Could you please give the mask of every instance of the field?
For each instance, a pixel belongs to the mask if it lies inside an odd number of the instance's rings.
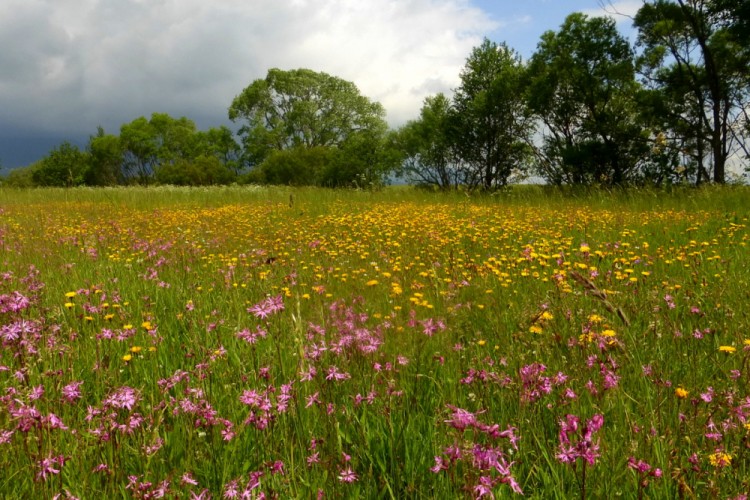
[[[445,195],[393,188],[378,193],[229,187],[212,189],[0,190],[0,498],[458,498],[523,496],[530,498],[739,498],[750,489],[750,346],[749,191],[742,187],[668,192],[556,193],[532,186],[493,196]]]

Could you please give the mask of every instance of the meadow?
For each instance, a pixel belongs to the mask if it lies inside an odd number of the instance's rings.
[[[154,188],[1,190],[0,200],[0,498],[502,498],[745,498],[750,489],[749,242],[750,191],[743,187],[650,191],[559,193],[539,187],[519,188],[492,196],[432,193],[392,188],[377,192],[230,187],[203,189]]]

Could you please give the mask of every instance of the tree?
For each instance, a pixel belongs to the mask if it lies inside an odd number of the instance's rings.
[[[212,156],[219,160],[221,164],[230,170],[236,175],[240,174],[242,170],[241,153],[241,147],[235,140],[233,132],[227,126],[222,126],[218,128],[210,128],[206,131],[200,131],[196,133],[196,140],[197,144],[196,151],[201,155],[208,156]]]
[[[161,184],[188,186],[219,185],[228,184],[237,180],[237,174],[214,155],[200,155],[192,159],[179,159],[173,162],[168,162],[157,166],[154,175],[155,180]]]
[[[85,178],[86,185],[109,186],[120,184],[124,182],[122,167],[124,159],[124,151],[119,137],[111,134],[106,134],[102,127],[98,127],[97,134],[89,138],[89,142],[87,148],[90,159],[90,165]]]
[[[187,118],[183,117],[176,119],[164,113],[153,113],[149,121],[144,117],[140,117],[127,124],[121,126],[120,139],[124,152],[123,170],[127,178],[136,177],[140,183],[148,183],[157,167],[169,163],[173,163],[179,160],[189,160],[196,157],[200,154],[195,123]]]
[[[2,181],[3,186],[18,188],[30,188],[36,185],[33,179],[33,174],[41,165],[41,161],[39,161],[27,166],[11,169]]]
[[[586,184],[590,183],[621,184],[637,175],[639,162],[648,152],[645,133],[636,113],[635,98],[638,87],[635,76],[632,50],[627,41],[618,33],[614,20],[602,17],[590,18],[580,12],[568,16],[558,32],[549,31],[543,34],[536,53],[532,57],[528,73],[529,85],[526,96],[529,107],[543,125],[542,134],[544,144],[538,155],[537,166],[538,173],[552,184]]]
[[[298,146],[285,149],[272,151],[258,169],[261,173],[256,175],[255,179],[265,183],[285,185],[314,185],[319,184],[324,170],[330,164],[334,150],[322,146],[306,147]]]
[[[748,80],[746,68],[748,51],[745,46],[740,45],[743,39],[747,41],[747,5],[733,0],[658,0],[644,4],[635,17],[635,26],[638,30],[638,46],[644,48],[641,67],[647,84],[668,93],[681,92],[690,105],[689,109],[679,112],[682,120],[690,125],[676,132],[685,142],[694,145],[693,157],[697,160],[697,182],[701,182],[704,170],[708,170],[703,158],[708,158],[713,171],[713,181],[719,183],[725,182],[726,164],[741,135],[741,123],[746,120]],[[743,14],[739,18],[732,14]],[[704,141],[708,147],[703,150]]]
[[[471,169],[471,176],[464,179],[470,186],[479,185],[486,189],[505,186],[514,170],[525,170],[530,151],[529,144],[533,126],[523,100],[518,98],[522,93],[523,76],[525,69],[520,57],[505,44],[497,44],[485,38],[482,45],[473,49],[460,76],[461,84],[455,92],[453,102],[455,123],[451,130],[453,143],[459,146],[459,157]]]
[[[239,131],[243,144],[245,161],[251,166],[258,167],[275,152],[290,150],[321,148],[330,148],[342,150],[356,142],[373,141],[372,148],[382,141],[387,130],[382,106],[361,95],[354,84],[339,78],[305,69],[286,71],[270,69],[265,79],[256,80],[234,99],[229,109],[230,120],[244,122]],[[316,176],[301,175],[296,177],[312,179]],[[351,158],[355,162],[362,162],[361,158]]]
[[[469,171],[459,155],[452,128],[456,119],[450,101],[443,93],[426,98],[421,109],[419,119],[407,123],[399,132],[399,140],[405,156],[400,174],[405,176],[408,181],[424,186],[436,186],[443,190],[457,187],[468,182],[471,178]]]
[[[66,141],[52,150],[47,156],[40,161],[38,166],[33,169],[32,178],[36,186],[46,186],[67,187],[83,185],[89,164],[89,158],[87,153],[80,151],[78,147]]]

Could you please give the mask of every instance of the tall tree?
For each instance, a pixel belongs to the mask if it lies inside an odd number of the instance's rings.
[[[272,152],[298,148],[341,148],[357,134],[362,134],[358,139],[369,138],[380,141],[387,129],[384,119],[385,112],[382,106],[361,95],[356,86],[352,83],[330,75],[305,69],[286,71],[270,69],[265,79],[255,80],[234,99],[229,109],[230,120],[244,122],[239,132],[243,143],[246,161],[253,166],[260,165]]]
[[[674,91],[678,85],[688,92],[684,95],[693,104],[691,114],[683,114],[684,119],[692,124],[689,128],[696,146],[698,183],[705,168],[703,155],[710,159],[714,182],[725,183],[727,161],[737,144],[739,119],[746,118],[747,92],[746,48],[736,42],[747,36],[747,19],[736,19],[732,13],[747,13],[745,4],[732,0],[656,0],[644,4],[635,17],[635,25],[638,30],[638,45],[644,48],[642,70],[648,83],[654,88]],[[708,143],[706,154],[699,148],[703,141]]]
[[[201,154],[199,138],[195,123],[186,117],[174,118],[164,113],[153,113],[148,121],[145,117],[140,117],[127,124],[121,125],[120,136],[120,141],[124,151],[124,170],[126,177],[136,176],[141,183],[148,183],[159,166],[192,159]]]
[[[90,166],[85,179],[87,185],[108,186],[120,184],[124,182],[122,168],[124,157],[124,152],[119,137],[111,134],[106,134],[102,127],[98,127],[97,134],[90,137],[87,149],[90,156]]]
[[[421,109],[419,119],[409,122],[399,130],[399,140],[406,157],[400,172],[408,181],[425,186],[436,186],[442,189],[456,188],[460,185],[465,184],[471,177],[458,153],[458,146],[454,139],[457,134],[453,134],[453,125],[456,119],[450,99],[441,93],[426,98]]]
[[[522,93],[524,66],[519,55],[505,44],[498,44],[485,38],[481,45],[473,49],[460,76],[461,84],[455,91],[453,102],[457,123],[453,130],[455,144],[459,145],[459,156],[472,168],[473,177],[468,182],[489,189],[507,184],[514,170],[525,170],[530,151],[529,144],[532,131],[532,122],[523,101],[519,97]]]
[[[530,108],[543,125],[542,133],[544,145],[537,163],[539,174],[552,184],[569,184],[592,183],[619,184],[625,182],[637,173],[638,163],[647,151],[644,133],[635,113],[634,99],[638,86],[635,78],[633,54],[629,44],[618,32],[613,18],[589,17],[581,13],[574,13],[568,16],[558,32],[549,31],[543,34],[536,53],[532,57],[528,73],[529,85],[526,97]]]

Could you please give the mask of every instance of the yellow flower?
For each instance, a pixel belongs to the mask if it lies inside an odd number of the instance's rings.
[[[138,346],[134,346],[130,348],[130,352],[135,353],[137,353],[141,351],[142,349],[142,347]]]
[[[67,309],[71,309],[75,307],[75,304],[70,302],[66,302],[64,305]]]
[[[604,330],[601,335],[605,337],[614,337],[616,334],[617,333],[613,330],[609,329],[605,330]]]
[[[123,361],[128,362],[132,360],[132,355],[128,354],[127,354],[122,357],[122,359]]]
[[[529,331],[536,334],[542,333],[543,330],[542,327],[536,324],[530,326]]]
[[[486,345],[486,341],[484,340],[480,340],[477,342],[479,346],[482,346]]]
[[[71,299],[77,295],[77,292],[73,291],[71,292],[67,292],[65,295],[66,298]]]
[[[374,279],[369,281],[366,284],[366,286],[374,286],[378,284],[378,281]]]
[[[710,455],[709,456],[709,460],[712,466],[720,468],[721,467],[725,467],[731,465],[732,457],[730,454],[723,452],[718,451]]]
[[[684,399],[688,397],[689,392],[683,388],[679,387],[675,389],[675,396],[680,399]]]
[[[719,349],[720,352],[723,352],[729,354],[736,352],[736,348],[732,346],[720,346]]]
[[[543,321],[547,321],[553,319],[554,316],[548,311],[544,311],[541,315],[539,319]]]
[[[154,329],[150,321],[144,321],[141,326],[145,329],[148,330]]]

